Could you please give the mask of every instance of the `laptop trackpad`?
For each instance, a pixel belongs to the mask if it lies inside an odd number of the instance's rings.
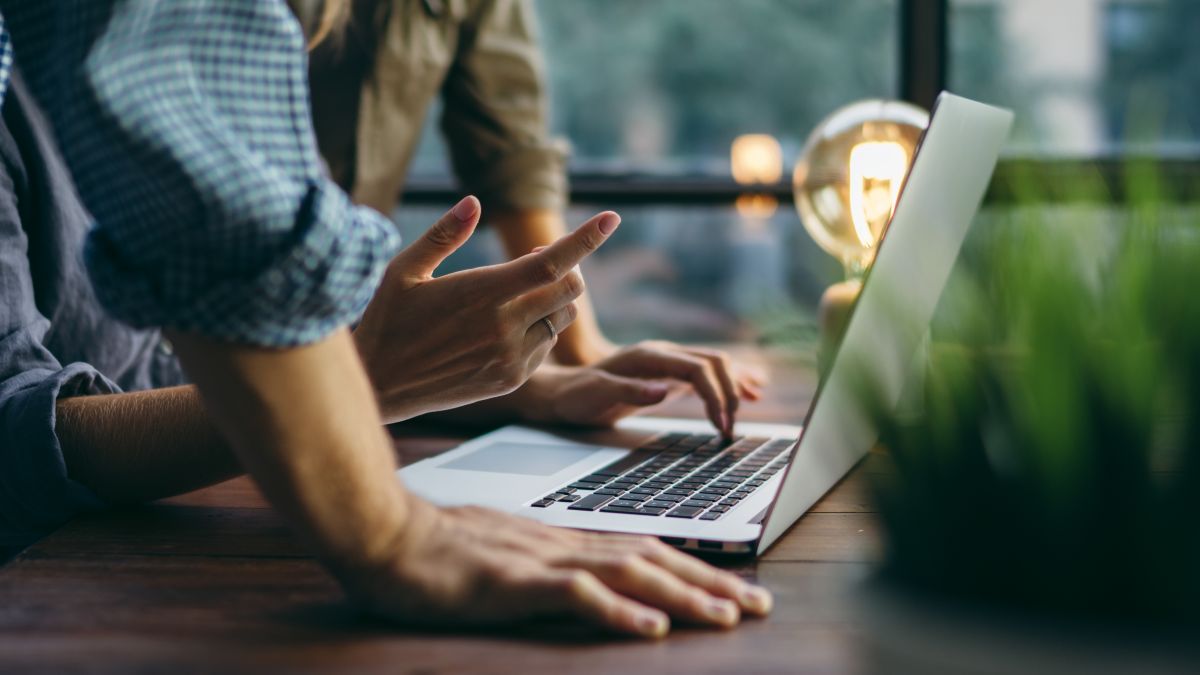
[[[499,441],[484,446],[470,453],[440,465],[438,468],[481,472],[515,474],[534,476],[552,476],[600,450],[594,446],[567,444],[518,443]]]

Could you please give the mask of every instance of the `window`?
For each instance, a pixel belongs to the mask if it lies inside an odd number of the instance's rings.
[[[573,150],[571,168],[574,173],[664,176],[729,176],[730,143],[741,133],[770,133],[782,142],[789,167],[813,126],[837,107],[860,99],[897,96],[896,0],[840,0],[833,2],[794,0],[539,0],[537,6],[550,83],[553,132],[570,140]],[[436,129],[436,115],[431,115],[413,174],[427,178],[446,175],[446,165]]]
[[[1200,24],[1200,2],[1189,0],[951,0],[950,86],[965,95],[1011,106],[1019,112],[1019,126],[1012,149],[1021,155],[1094,157],[1144,151],[1176,156],[1200,153],[1200,44],[1193,37]]]
[[[618,208],[626,221],[618,235],[584,266],[604,329],[616,341],[656,337],[710,342],[789,337],[801,332],[824,287],[841,277],[840,265],[821,252],[806,234],[788,200],[790,184],[779,186],[777,210],[749,216],[733,207],[738,188],[730,181],[729,145],[741,133],[768,133],[781,141],[787,176],[811,127],[836,108],[862,98],[902,96],[900,81],[933,58],[925,78],[944,70],[948,86],[958,93],[1017,109],[1019,124],[984,223],[1002,223],[1019,198],[1003,174],[1034,171],[1039,186],[1065,185],[1094,172],[1093,162],[1145,150],[1174,160],[1163,180],[1179,194],[1195,195],[1200,153],[1200,42],[1192,38],[1200,26],[1199,0],[537,0],[550,83],[553,132],[572,142],[573,224],[601,208]],[[429,189],[410,193],[397,218],[408,237],[420,233],[457,194],[447,186],[449,175],[433,112],[411,175]],[[450,269],[486,264],[500,257],[497,242],[486,232],[451,261]],[[1100,162],[1117,202],[1123,180],[1117,162]],[[1100,207],[1109,222],[1122,223],[1122,209]],[[946,27],[946,54],[939,46],[940,27],[925,24],[932,17]],[[1066,206],[1063,213],[1096,214]]]

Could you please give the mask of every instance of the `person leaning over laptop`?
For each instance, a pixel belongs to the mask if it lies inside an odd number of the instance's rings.
[[[394,476],[394,461],[378,409],[397,419],[510,391],[526,378],[554,342],[536,311],[565,323],[580,284],[568,271],[616,227],[615,215],[602,214],[547,250],[501,265],[430,280],[428,272],[469,234],[479,216],[478,202],[468,199],[391,263],[359,331],[375,331],[379,352],[344,328],[371,296],[395,245],[388,223],[356,206],[320,175],[307,122],[303,37],[279,0],[246,0],[237,6],[205,0],[164,3],[93,3],[85,7],[0,0],[0,89],[12,139],[5,151],[4,329],[0,336],[5,373],[0,425],[6,525],[33,529],[109,498],[144,499],[218,479],[243,466],[357,601],[377,613],[406,621],[480,624],[567,611],[617,630],[655,637],[667,631],[667,616],[730,626],[742,612],[766,612],[770,595],[651,540],[569,532],[481,509],[438,509],[407,494]],[[154,331],[127,329],[97,309],[97,302],[120,321],[144,329],[162,326],[198,387],[105,396],[81,395],[182,381],[182,374]],[[50,128],[95,223],[85,245],[90,285],[71,256],[87,218],[50,147]],[[19,81],[10,86],[11,34],[29,81],[27,106]],[[168,472],[175,484],[160,485],[151,477],[170,464],[197,470]],[[474,414],[503,414],[505,403],[492,401]],[[361,365],[372,360],[379,402]],[[46,109],[44,122],[33,110],[34,98]],[[648,400],[658,395],[651,385],[639,385]],[[102,364],[70,362],[85,354]],[[506,404],[519,405],[521,389]]]
[[[439,95],[442,103],[440,121],[455,174],[466,191],[479,195],[508,255],[515,258],[566,233],[563,211],[567,204],[566,153],[562,143],[551,139],[547,126],[547,90],[533,4],[528,0],[355,0],[346,27],[314,47],[309,66],[315,133],[332,178],[358,202],[388,215],[397,206],[428,110]],[[562,334],[552,353],[561,364],[588,365],[612,354],[616,348],[601,332],[587,296],[578,301],[579,319]],[[287,0],[304,25],[317,25],[325,0]],[[754,401],[764,378],[746,368],[735,368],[742,393]]]

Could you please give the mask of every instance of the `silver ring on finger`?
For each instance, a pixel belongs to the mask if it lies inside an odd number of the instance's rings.
[[[557,331],[551,319],[547,316],[548,317],[543,317],[540,321],[546,328],[548,330],[550,338],[553,339],[557,336]]]

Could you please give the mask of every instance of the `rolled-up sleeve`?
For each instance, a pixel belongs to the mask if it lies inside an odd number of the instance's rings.
[[[161,326],[240,343],[284,347],[313,342],[357,317],[372,295],[384,266],[400,246],[394,226],[374,211],[357,206],[324,175],[313,140],[303,39],[297,22],[281,0],[178,0],[163,2],[32,3],[0,0],[18,58],[32,91],[50,119],[84,201],[97,221],[84,250],[98,297],[110,312],[135,327]]]
[[[101,502],[92,492],[69,477],[55,429],[56,404],[60,396],[109,393],[119,389],[89,364],[62,365],[42,343],[51,324],[37,309],[28,252],[28,241],[21,223],[12,177],[6,169],[0,170],[0,556],[22,546],[81,511],[101,506]]]
[[[535,11],[529,0],[496,0],[477,4],[476,15],[465,21],[457,56],[443,86],[444,106],[442,125],[450,148],[453,167],[467,190],[477,193],[487,206],[506,208],[563,208],[567,202],[566,143],[549,136],[547,120],[548,108],[543,58],[538,44]]]
[[[91,490],[70,478],[55,429],[57,400],[62,397],[118,392],[117,387],[88,365],[79,363],[62,367],[53,361],[37,363],[36,345],[23,344],[25,336],[11,335],[0,341],[0,359],[6,360],[16,356],[27,368],[0,381],[0,533],[0,553],[26,544],[81,512],[102,507],[103,503]]]

